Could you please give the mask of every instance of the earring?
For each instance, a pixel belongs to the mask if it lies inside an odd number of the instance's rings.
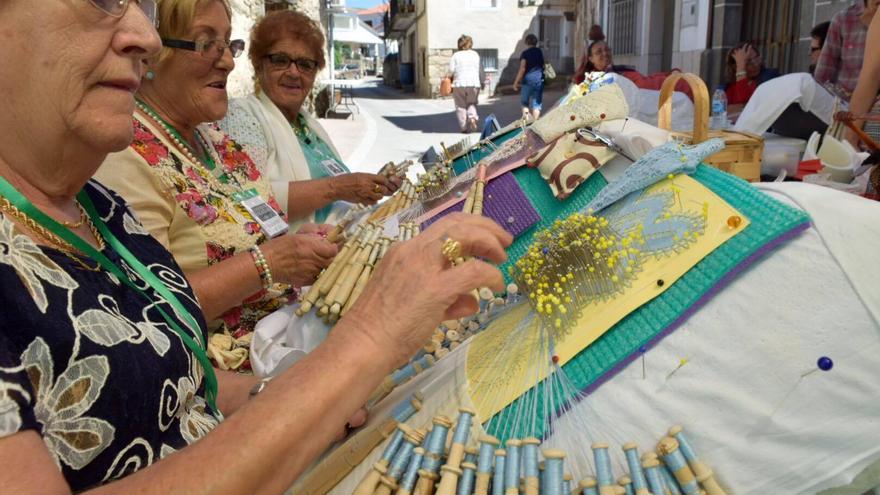
[[[154,80],[156,76],[155,72],[151,70],[147,70],[145,74],[145,79],[150,80],[150,81]]]

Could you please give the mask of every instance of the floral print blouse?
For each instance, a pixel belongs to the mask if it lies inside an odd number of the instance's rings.
[[[217,166],[213,171],[182,153],[153,122],[137,113],[133,121],[134,138],[129,148],[122,152],[110,155],[95,177],[118,192],[139,216],[147,230],[168,248],[186,273],[192,273],[229,258],[267,240],[260,227],[233,197],[238,192],[255,189],[278,214],[284,215],[274,198],[268,181],[241,147],[214,125],[201,125],[197,131],[211,147],[210,152]],[[223,369],[249,370],[248,353],[250,338],[257,321],[296,297],[293,288],[286,284],[277,284],[269,291],[261,291],[246,299],[243,304],[228,311],[217,321],[208,323],[213,334],[209,344],[209,356]]]
[[[31,429],[38,433],[72,489],[77,491],[120,478],[200,439],[218,424],[218,417],[205,402],[202,367],[174,330],[169,328],[158,308],[174,316],[173,307],[164,302],[149,301],[104,270],[90,271],[57,249],[37,244],[0,213],[0,304],[4,309],[0,314],[0,438]],[[110,230],[139,260],[161,279],[195,317],[200,328],[188,327],[186,318],[177,317],[181,328],[204,341],[206,329],[199,306],[181,270],[167,251],[147,233],[119,197],[93,181],[85,188]],[[138,286],[149,287],[109,246],[103,252],[132,276]],[[85,257],[81,261],[96,268],[97,263]]]

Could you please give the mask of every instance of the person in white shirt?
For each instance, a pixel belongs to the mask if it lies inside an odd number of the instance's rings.
[[[478,53],[472,49],[473,41],[470,36],[462,35],[457,42],[459,51],[453,54],[449,67],[449,75],[452,79],[453,96],[459,127],[463,133],[474,132],[478,131],[478,115],[476,107],[481,86],[480,71],[480,58]]]

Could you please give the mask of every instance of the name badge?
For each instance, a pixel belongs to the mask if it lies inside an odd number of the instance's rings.
[[[337,176],[348,173],[336,160],[332,159],[328,159],[321,162],[327,172],[332,176]]]
[[[289,227],[286,221],[253,189],[248,190],[235,195],[237,200],[260,226],[265,234],[270,238],[273,238],[285,234]]]

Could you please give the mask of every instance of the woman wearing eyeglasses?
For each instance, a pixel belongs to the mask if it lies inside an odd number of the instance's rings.
[[[268,181],[243,149],[212,123],[224,117],[228,104],[226,80],[234,65],[233,58],[242,53],[245,44],[240,40],[228,41],[231,31],[229,5],[223,0],[165,0],[159,4],[159,31],[164,49],[157,56],[147,59],[145,79],[138,93],[134,118],[134,140],[126,150],[110,155],[95,177],[121,194],[132,207],[147,230],[172,252],[190,280],[213,331],[208,352],[221,369],[247,370],[250,338],[257,321],[292,300],[295,287],[308,285],[336,254],[336,247],[317,234],[324,228],[309,224],[298,233],[287,233],[288,227],[283,207],[278,204]]]
[[[372,204],[397,190],[399,182],[377,174],[349,172],[322,126],[303,109],[303,104],[314,86],[316,75],[325,65],[323,52],[324,38],[318,25],[305,15],[294,11],[276,11],[268,14],[253,27],[248,55],[256,71],[256,92],[248,97],[232,101],[227,116],[219,125],[250,154],[261,171],[270,178],[273,191],[282,209],[286,209],[292,227],[304,221],[323,223],[334,221],[346,206],[343,202]]]
[[[144,230],[122,198],[90,178],[109,152],[125,149],[132,139],[132,114],[147,58],[158,82],[166,67],[153,62],[162,45],[154,29],[154,0],[91,0],[57,1],[5,0],[0,3],[0,223],[0,491],[5,494],[134,493],[192,493],[243,494],[284,492],[332,441],[381,381],[422,347],[441,320],[460,318],[479,310],[470,292],[480,286],[503,290],[501,273],[479,259],[502,262],[510,236],[491,221],[470,215],[450,215],[416,237],[389,250],[358,301],[317,349],[267,384],[249,376],[213,369],[205,353],[207,330],[195,293],[170,253]],[[195,5],[192,27],[225,36],[227,28],[205,15],[220,4],[217,19],[228,21],[220,0],[202,0]],[[139,146],[162,158],[171,155],[182,170],[192,170],[195,164],[165,140],[146,140],[139,129]],[[198,94],[198,85],[180,80],[180,91],[211,109],[221,107],[210,93]],[[469,262],[453,267],[441,249],[451,238]],[[130,179],[149,189],[153,179],[134,173]],[[215,81],[193,64],[194,78]],[[172,116],[185,133],[186,112]],[[158,134],[158,128],[139,115],[141,125]],[[253,262],[244,259],[253,278],[259,280]],[[185,3],[162,0],[161,9]],[[235,292],[233,284],[219,289]]]
[[[762,59],[756,48],[749,42],[742,42],[735,47],[728,53],[726,70],[727,80],[726,93],[729,105],[743,105],[748,102],[758,85],[781,75],[778,70],[765,67]]]

